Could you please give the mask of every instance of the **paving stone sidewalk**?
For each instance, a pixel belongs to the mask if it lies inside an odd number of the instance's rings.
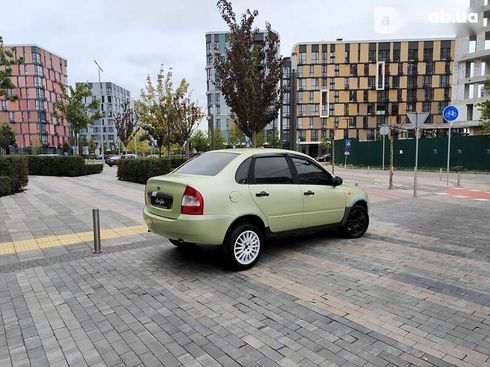
[[[455,198],[435,196],[428,198],[379,202],[371,208],[372,225],[367,235],[360,239],[346,240],[331,232],[305,237],[284,239],[269,243],[262,261],[254,269],[238,273],[222,270],[218,249],[206,247],[179,249],[156,237],[143,238],[110,247],[100,256],[86,251],[72,251],[58,255],[0,263],[0,366],[363,366],[490,366],[490,207],[489,203],[462,201]],[[103,192],[113,193],[119,189],[134,193],[136,211],[136,187],[118,182],[112,183],[107,175],[86,180],[108,180]],[[137,218],[126,208],[112,209],[123,216],[118,222],[137,223]],[[78,194],[90,201],[92,182],[87,181],[86,191]]]

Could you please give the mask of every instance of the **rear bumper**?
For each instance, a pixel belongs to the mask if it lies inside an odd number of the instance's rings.
[[[148,212],[145,206],[143,213],[145,223],[150,231],[163,237],[175,240],[181,240],[185,242],[210,245],[220,245],[223,243],[227,230],[232,222],[232,217],[224,215],[186,215],[182,214],[176,219],[165,218]]]

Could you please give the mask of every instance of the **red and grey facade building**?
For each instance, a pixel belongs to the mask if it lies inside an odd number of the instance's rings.
[[[20,153],[29,153],[33,146],[42,147],[42,151],[46,153],[57,153],[64,143],[68,143],[70,134],[69,127],[67,122],[54,116],[55,110],[55,103],[61,98],[62,90],[60,84],[67,85],[67,60],[37,45],[6,45],[6,49],[14,50],[16,57],[24,60],[23,64],[12,66],[12,81],[16,87],[7,92],[19,98],[15,101],[0,100],[0,121],[7,121],[15,132],[17,136],[16,144],[10,150]]]

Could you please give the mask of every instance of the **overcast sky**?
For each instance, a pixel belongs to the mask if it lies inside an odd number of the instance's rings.
[[[6,2],[1,9],[8,16],[2,16],[0,32],[6,44],[37,44],[68,59],[69,84],[80,81],[92,81],[97,79],[96,59],[103,68],[102,81],[111,81],[130,90],[133,97],[137,98],[148,74],[155,75],[162,63],[166,68],[173,67],[175,78],[185,78],[190,82],[194,97],[204,106],[206,102],[205,45],[205,32],[226,29],[225,24],[218,13],[215,0],[87,0],[77,1],[55,0],[20,0]],[[257,26],[263,28],[264,22],[269,21],[281,37],[281,53],[285,56],[290,54],[292,46],[298,42],[342,39],[351,40],[436,37],[455,36],[453,25],[434,23],[438,14],[447,13],[454,16],[467,11],[468,0],[277,0],[233,0],[235,13],[241,13],[247,8],[259,10]],[[375,14],[388,17],[391,24],[375,31]]]

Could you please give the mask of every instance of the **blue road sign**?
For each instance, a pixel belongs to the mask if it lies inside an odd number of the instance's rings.
[[[446,121],[451,122],[455,120],[458,116],[458,111],[457,107],[452,105],[447,105],[443,110],[443,116]]]
[[[350,139],[346,139],[345,142],[344,152],[346,152],[350,153],[351,151],[351,147],[352,141]]]

